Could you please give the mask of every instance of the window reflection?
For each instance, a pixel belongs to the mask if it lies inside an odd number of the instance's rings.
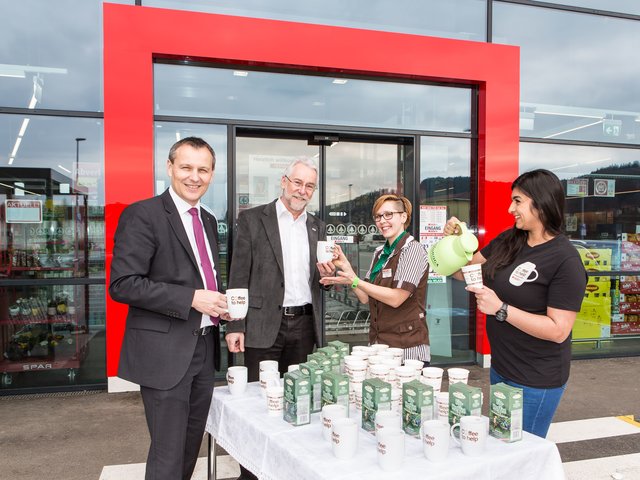
[[[521,135],[549,139],[561,139],[640,144],[640,85],[637,81],[640,71],[640,64],[632,60],[637,58],[637,40],[640,36],[640,25],[637,21],[497,2],[494,6],[493,31],[493,42],[521,45],[521,94],[520,127]]]
[[[470,132],[470,89],[407,83],[396,83],[353,79],[176,65],[155,64],[154,76],[156,115],[190,116],[285,122],[461,132]]]
[[[445,2],[434,0],[402,0],[394,2],[383,0],[315,0],[302,2],[295,0],[278,0],[269,2],[267,9],[262,0],[224,0],[213,2],[201,0],[143,0],[143,5],[208,12],[318,24],[350,27],[480,41],[486,41],[486,0],[449,0]]]
[[[471,218],[471,202],[475,202],[471,189],[471,142],[467,139],[421,137],[420,172],[420,206],[425,214],[440,207],[446,207],[446,217],[455,216],[462,221],[473,224],[475,220]],[[427,318],[429,326],[432,359],[437,356],[439,362],[447,363],[475,361],[475,311],[462,282],[430,272],[427,299]],[[424,232],[420,241],[428,247],[443,237],[440,232]]]
[[[631,14],[640,14],[640,6],[636,0],[614,0],[616,1],[608,0],[563,0],[559,2],[547,2],[550,3],[556,3],[560,4],[586,8],[591,8],[600,10]]]

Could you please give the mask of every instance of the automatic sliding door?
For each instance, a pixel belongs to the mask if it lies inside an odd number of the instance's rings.
[[[371,143],[341,141],[325,148],[325,218],[328,236],[336,236],[347,257],[360,277],[364,278],[368,270],[375,247],[384,243],[384,238],[379,234],[371,213],[374,202],[383,193],[403,193],[403,160],[405,147],[395,144]],[[338,339],[351,345],[368,343],[369,310],[367,305],[360,304],[349,286],[336,286],[325,295],[325,340],[329,341]]]

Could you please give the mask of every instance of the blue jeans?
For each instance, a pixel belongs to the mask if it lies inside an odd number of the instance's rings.
[[[560,387],[554,388],[536,388],[522,385],[507,379],[491,368],[490,371],[490,382],[492,385],[500,382],[523,389],[523,429],[528,432],[543,438],[545,438],[554,415],[567,384]]]

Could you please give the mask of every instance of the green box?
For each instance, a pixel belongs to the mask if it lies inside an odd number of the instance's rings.
[[[350,345],[347,343],[337,340],[332,341],[328,342],[328,346],[335,348],[338,352],[340,352],[342,356],[348,355],[350,351]]]
[[[323,371],[322,367],[318,364],[313,362],[308,362],[299,364],[299,370],[305,375],[309,376],[312,389],[311,409],[311,413],[316,413],[322,410],[322,389],[321,378]]]
[[[322,353],[328,358],[330,359],[331,363],[331,371],[336,373],[340,373],[340,364],[342,356],[340,351],[335,348],[331,346],[328,346],[317,349],[317,352]]]
[[[498,439],[508,442],[514,442],[522,439],[523,405],[523,389],[515,387],[502,383],[491,385],[490,391],[489,414],[489,427],[490,435]]]
[[[452,425],[459,422],[462,416],[476,415],[480,417],[482,406],[482,392],[480,387],[473,387],[461,382],[457,382],[449,386],[449,423]]]
[[[322,367],[323,371],[327,372],[332,371],[332,363],[331,358],[324,354],[325,353],[320,353],[316,352],[307,356],[307,362],[312,362],[316,363]]]
[[[391,384],[375,377],[364,381],[362,387],[362,428],[371,433],[375,432],[375,417],[378,410],[391,410]]]
[[[310,378],[302,373],[299,369],[294,371],[285,373],[284,378],[284,410],[283,417],[285,421],[295,426],[302,425],[310,423],[311,391],[311,385]]]
[[[434,395],[433,388],[429,385],[424,384],[418,380],[414,380],[403,384],[402,399],[402,419],[404,432],[415,437],[420,437],[420,429],[422,422],[433,419],[434,403]]]
[[[329,372],[327,373],[322,373],[321,381],[322,383],[322,406],[329,404],[337,404],[344,405],[348,411],[349,405],[349,379],[347,375],[337,373]]]

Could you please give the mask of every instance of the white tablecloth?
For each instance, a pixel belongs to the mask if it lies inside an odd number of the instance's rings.
[[[402,469],[395,472],[384,472],[378,467],[375,437],[361,428],[356,456],[349,460],[339,460],[333,456],[330,443],[323,439],[319,413],[311,415],[311,424],[297,427],[291,426],[280,417],[268,416],[266,406],[266,400],[261,397],[258,383],[251,383],[243,396],[231,396],[227,387],[215,387],[206,429],[219,445],[243,465],[263,480],[291,480],[356,479],[381,480],[418,478],[422,479],[489,480],[552,480],[565,478],[560,456],[554,443],[525,432],[522,441],[508,444],[489,436],[485,453],[480,457],[468,457],[461,452],[460,448],[452,443],[447,461],[435,464],[424,457],[421,440],[406,435],[405,452],[405,461]],[[353,409],[352,416],[360,413]]]

